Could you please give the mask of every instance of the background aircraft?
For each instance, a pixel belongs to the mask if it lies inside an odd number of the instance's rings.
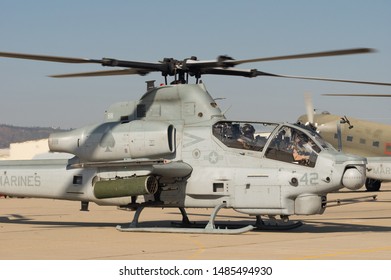
[[[382,181],[391,181],[391,125],[349,117],[330,114],[329,112],[323,112],[319,114],[314,114],[313,106],[309,94],[305,98],[306,102],[307,114],[299,117],[298,121],[304,123],[310,123],[314,125],[323,138],[336,148],[346,153],[354,154],[366,157],[368,162],[367,167],[367,179],[365,184],[367,191],[379,191]],[[326,96],[338,96],[377,97],[391,97],[391,95],[383,94],[372,95],[364,94],[323,94]]]

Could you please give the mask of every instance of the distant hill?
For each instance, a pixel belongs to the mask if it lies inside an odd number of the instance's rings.
[[[16,143],[28,141],[41,139],[48,138],[49,134],[56,132],[66,131],[65,130],[46,127],[19,127],[10,125],[0,124],[0,149],[10,148],[10,143]]]

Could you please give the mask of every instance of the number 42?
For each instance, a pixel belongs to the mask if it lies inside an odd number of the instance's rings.
[[[319,177],[318,173],[304,173],[302,177],[300,178],[300,182],[306,185],[318,185],[319,183]]]

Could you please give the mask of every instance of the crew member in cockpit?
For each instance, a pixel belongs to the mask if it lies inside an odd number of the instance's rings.
[[[308,152],[304,146],[307,141],[305,141],[305,138],[307,138],[303,135],[299,135],[297,132],[294,136],[293,134],[290,150],[291,148],[293,159],[294,157],[294,161],[304,161],[309,159],[309,155]]]
[[[241,131],[242,133],[238,139],[238,142],[242,143],[244,149],[251,149],[255,144],[255,140],[254,136],[255,130],[253,126],[249,124],[245,123],[241,129]]]

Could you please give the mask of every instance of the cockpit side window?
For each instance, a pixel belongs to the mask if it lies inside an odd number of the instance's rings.
[[[315,166],[318,154],[321,150],[320,148],[308,135],[301,131],[287,126],[283,126],[275,136],[270,143],[265,154],[266,158],[287,162],[298,164],[311,167]]]
[[[218,139],[225,145],[230,148],[243,149],[262,152],[265,145],[271,133],[277,126],[276,124],[266,123],[257,123],[239,122],[224,121],[216,123],[213,127],[213,135]]]

